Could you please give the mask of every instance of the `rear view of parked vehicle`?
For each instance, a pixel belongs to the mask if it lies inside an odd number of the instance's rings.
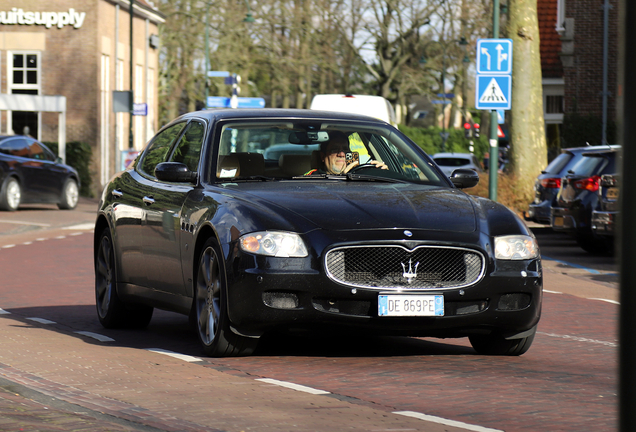
[[[586,153],[561,180],[561,186],[556,199],[556,205],[551,208],[551,225],[554,230],[569,233],[575,237],[578,244],[585,250],[589,252],[605,253],[611,250],[611,243],[603,236],[597,236],[592,229],[592,213],[597,207],[599,201],[598,194],[602,174],[616,173],[618,166],[618,149],[614,148],[602,152]]]
[[[599,201],[598,206],[592,213],[592,232],[598,236],[604,236],[609,239],[613,239],[615,235],[617,219],[619,208],[618,200],[619,194],[620,174],[607,174],[601,176],[600,185],[598,192],[598,197]]]
[[[582,158],[584,153],[600,152],[607,151],[608,146],[588,146],[563,149],[560,155],[550,162],[546,169],[542,171],[535,181],[535,196],[533,202],[529,204],[528,213],[526,219],[535,222],[545,224],[550,224],[551,216],[551,207],[556,205],[556,198],[561,185],[561,178],[565,176],[570,169]],[[610,148],[619,148],[619,146],[610,146]]]

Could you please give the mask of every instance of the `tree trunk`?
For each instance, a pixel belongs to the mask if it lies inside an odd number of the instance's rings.
[[[508,1],[509,11],[508,35],[513,41],[513,71],[511,105],[512,116],[510,137],[512,173],[515,180],[517,194],[523,194],[530,201],[532,197],[532,190],[536,177],[547,165],[547,147],[545,139],[539,33],[537,11],[537,0],[512,0]]]

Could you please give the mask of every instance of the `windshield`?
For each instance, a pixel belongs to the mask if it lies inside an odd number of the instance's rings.
[[[216,164],[216,179],[222,181],[248,179],[252,180],[287,179],[301,180],[322,178],[345,177],[349,180],[373,180],[403,181],[443,186],[449,186],[422,154],[420,149],[390,126],[345,121],[341,122],[312,120],[300,121],[283,121],[276,119],[269,121],[265,120],[233,122],[223,124],[220,131]]]

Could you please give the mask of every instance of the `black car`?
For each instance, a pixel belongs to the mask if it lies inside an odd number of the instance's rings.
[[[80,182],[78,172],[73,168],[62,163],[49,148],[31,137],[16,135],[14,136],[0,136],[0,210],[13,211],[17,210],[20,204],[29,203],[56,203],[60,209],[74,209],[78,202]]]
[[[556,203],[551,209],[551,226],[556,231],[569,233],[575,237],[578,244],[586,251],[593,252],[606,253],[610,251],[612,246],[605,237],[595,235],[592,229],[592,213],[598,204],[598,192],[602,175],[614,173],[618,170],[620,148],[613,147],[604,151],[591,153],[584,153],[582,158],[578,161],[561,181],[561,186],[556,199]]]
[[[580,159],[584,153],[590,153],[600,151],[606,151],[609,146],[587,146],[563,149],[559,155],[549,163],[537,178],[534,185],[535,195],[533,202],[529,204],[526,220],[549,225],[551,222],[551,207],[556,204],[556,197],[561,186],[561,180],[567,173]],[[619,146],[610,146],[610,148],[619,148]]]
[[[531,346],[540,316],[542,297],[542,266],[537,242],[525,224],[513,211],[498,203],[463,193],[460,188],[475,186],[480,178],[473,170],[457,170],[448,179],[427,154],[393,126],[366,116],[305,110],[247,109],[203,111],[183,115],[161,129],[130,168],[116,175],[102,192],[95,228],[94,250],[97,314],[104,327],[144,327],[150,322],[154,307],[189,314],[207,356],[247,355],[253,352],[261,335],[269,332],[326,331],[409,336],[468,337],[478,353],[521,355]],[[270,134],[269,145],[318,145],[320,149],[308,154],[284,154],[268,160],[259,152],[246,152],[253,137]],[[322,173],[323,160],[330,156],[357,161],[340,174]],[[348,154],[343,147],[331,148],[337,136],[348,140]]]
[[[600,185],[598,192],[598,204],[596,209],[592,213],[592,229],[594,234],[598,236],[606,236],[611,239],[615,236],[619,206],[619,201],[618,203],[620,184],[620,174],[606,174],[601,176]]]

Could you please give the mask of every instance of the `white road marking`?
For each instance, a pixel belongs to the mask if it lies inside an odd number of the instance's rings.
[[[10,312],[6,311],[1,308],[0,309],[0,314],[11,314]]]
[[[554,333],[537,332],[537,334],[558,338],[572,340],[582,342],[586,342],[603,345],[611,347],[618,347],[618,343],[614,342],[597,340],[576,336],[568,335],[552,334]]]
[[[12,248],[16,246],[15,244],[9,244],[11,245],[6,245],[2,246],[2,249],[7,249]]]
[[[620,302],[614,300],[599,298],[588,298],[591,300],[596,300],[610,303],[618,305],[620,305]]]
[[[93,230],[94,228],[94,224],[92,223],[83,223],[85,224],[81,224],[65,227],[62,229],[66,230]]]
[[[464,429],[479,432],[503,432],[502,430],[489,428],[480,426],[442,418],[434,416],[424,414],[412,411],[400,411],[392,413],[394,414],[402,415],[419,419],[440,424],[447,426],[463,428]]]
[[[325,391],[293,383],[266,378],[256,379],[258,381],[266,383],[280,386],[295,390],[304,392],[316,395],[330,394],[330,392]]]
[[[52,225],[48,224],[38,223],[19,221],[4,220],[0,220],[0,223],[15,224],[24,225],[28,225],[45,227],[49,227]]]
[[[543,291],[547,293],[559,294],[563,294],[562,292],[554,291],[552,291],[544,289]]]
[[[109,337],[95,333],[91,332],[83,331],[77,331],[74,333],[78,334],[93,338],[99,341],[104,342],[114,342],[115,340]]]
[[[33,317],[29,318],[26,319],[30,320],[43,324],[56,324],[56,322],[49,320],[41,318]]]
[[[202,361],[202,359],[195,357],[174,352],[162,349],[154,348],[148,348],[147,351],[163,354],[168,356],[182,360],[188,362],[197,362]]]

